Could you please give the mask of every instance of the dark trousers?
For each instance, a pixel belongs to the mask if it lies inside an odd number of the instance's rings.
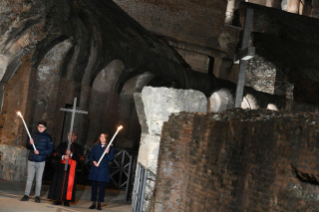
[[[99,188],[99,193],[98,202],[104,202],[105,191],[106,183],[107,182],[92,181],[92,188],[91,201],[97,201],[97,194]]]

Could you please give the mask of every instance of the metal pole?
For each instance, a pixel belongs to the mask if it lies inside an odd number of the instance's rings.
[[[70,133],[68,143],[68,150],[70,150],[71,143],[72,137],[73,133],[72,135],[74,123],[75,112],[76,108],[77,98],[74,98],[74,101],[72,115],[71,122]],[[68,160],[67,158],[65,165],[65,171],[67,171],[68,165]]]
[[[236,108],[240,108],[243,96],[244,87],[246,70],[247,64],[248,63],[247,60],[241,60],[240,63],[238,75],[237,86],[236,90],[235,105]],[[249,45],[251,28],[253,19],[253,9],[247,9],[245,21],[243,36],[242,45],[242,50],[246,49]]]

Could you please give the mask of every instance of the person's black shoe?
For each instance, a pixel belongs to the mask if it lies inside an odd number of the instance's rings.
[[[41,202],[39,196],[37,196],[36,195],[35,200],[36,203],[40,203]]]
[[[22,201],[28,201],[29,200],[29,196],[25,195],[19,200]]]
[[[70,206],[69,202],[64,202],[64,206],[69,207],[70,207]]]
[[[93,204],[88,208],[91,209],[95,209],[97,207],[95,206],[97,205]]]
[[[98,203],[97,210],[102,210],[101,205],[101,203]]]
[[[60,201],[55,201],[51,204],[54,205],[62,205],[62,202]]]

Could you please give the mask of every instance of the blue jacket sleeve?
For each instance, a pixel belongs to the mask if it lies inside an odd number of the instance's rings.
[[[94,145],[90,154],[89,159],[91,162],[96,161],[95,157],[95,153],[96,149]]]
[[[43,155],[47,155],[51,153],[52,153],[53,149],[53,145],[51,137],[49,137],[46,142],[46,148],[43,152],[43,150],[38,152],[40,153],[39,154]]]
[[[26,144],[26,148],[30,150],[34,150],[33,147],[32,143],[31,145],[30,142],[29,137]]]
[[[110,147],[110,150],[108,154],[107,155],[108,160],[110,160],[110,161],[114,159],[114,148],[112,147]]]

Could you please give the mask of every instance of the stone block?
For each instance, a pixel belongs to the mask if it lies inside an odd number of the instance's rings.
[[[141,95],[144,106],[145,115],[148,128],[148,133],[155,135],[161,135],[162,126],[164,122],[168,121],[169,117],[172,113],[187,112],[200,112],[207,113],[207,100],[204,94],[201,92],[193,90],[186,90],[166,88],[161,88],[145,87],[142,91],[142,95]]]
[[[230,91],[226,89],[222,89],[218,91],[213,93],[209,99],[209,106],[208,110],[211,112],[221,112],[230,109],[234,107],[234,100],[232,95]]]
[[[159,148],[160,138],[160,136],[153,135],[142,133],[141,138],[140,146],[139,150],[138,161],[140,163],[150,171],[155,174],[156,173],[157,165],[157,160]]]
[[[144,109],[144,107],[141,96],[141,93],[134,93],[134,100],[137,113],[139,121],[139,122],[141,126],[142,133],[147,133],[148,131],[148,127],[146,123],[146,117]]]
[[[0,178],[3,179],[13,181],[26,181],[27,177],[27,161],[28,151],[25,147],[21,147],[6,145],[0,145],[0,153],[1,157],[0,164]]]

